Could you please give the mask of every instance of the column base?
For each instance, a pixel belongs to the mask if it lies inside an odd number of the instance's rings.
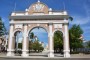
[[[7,49],[8,53],[7,51],[7,56],[15,56],[14,51],[16,50],[12,49]]]
[[[8,53],[7,51],[7,56],[15,56],[14,52],[9,51]]]
[[[29,55],[27,50],[25,51],[26,50],[22,51],[22,52],[21,56],[26,57],[30,56]]]
[[[69,58],[70,56],[70,50],[66,50],[68,51],[64,51],[64,56],[65,58]]]
[[[54,57],[54,51],[50,51],[48,54],[48,57]]]
[[[28,57],[30,55],[25,52],[24,51],[21,55],[21,56],[26,57]]]

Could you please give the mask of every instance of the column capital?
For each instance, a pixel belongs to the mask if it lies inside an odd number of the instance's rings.
[[[10,26],[14,26],[14,24],[10,24]]]
[[[69,19],[65,18],[64,17],[64,21]]]
[[[63,25],[68,25],[68,23],[63,23]]]
[[[29,25],[27,24],[23,24],[23,26]]]
[[[53,23],[49,23],[49,25],[53,25]]]
[[[50,33],[49,32],[48,37],[53,36],[53,35],[54,34]]]

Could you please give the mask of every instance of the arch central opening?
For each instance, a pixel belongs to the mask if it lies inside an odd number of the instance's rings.
[[[44,52],[48,50],[48,33],[45,28],[41,27],[35,27],[31,29],[28,34],[29,42],[29,53],[40,53]]]

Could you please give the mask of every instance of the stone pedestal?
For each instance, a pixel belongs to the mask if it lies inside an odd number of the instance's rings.
[[[54,50],[50,51],[49,50],[48,57],[54,57]]]
[[[29,50],[22,50],[22,56],[24,57],[28,57],[29,56],[28,51]]]
[[[68,58],[69,56],[70,58],[70,50],[66,50],[68,51],[64,50],[64,57]]]
[[[15,56],[14,51],[15,50],[8,50],[7,48],[8,53],[7,51],[7,56]]]

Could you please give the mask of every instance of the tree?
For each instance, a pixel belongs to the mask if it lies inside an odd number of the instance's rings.
[[[63,48],[63,33],[59,31],[56,31],[54,34],[54,49],[56,53],[57,51],[60,52],[61,52],[61,51]]]
[[[44,48],[43,48],[42,44],[39,43],[39,40],[35,40],[33,44],[32,43],[33,49],[36,53],[37,52],[43,51]]]
[[[34,37],[34,33],[32,31],[30,34],[30,39],[33,39]]]
[[[82,48],[83,47],[82,43],[83,45],[82,40],[81,38],[80,40],[81,35],[83,34],[83,30],[81,29],[80,25],[78,25],[74,24],[69,30],[69,34],[70,46],[71,49]]]
[[[7,35],[8,34],[4,24],[2,21],[1,16],[0,19],[0,36]]]
[[[18,48],[22,49],[22,43],[18,43]]]
[[[33,46],[33,41],[31,40],[29,40],[29,53],[31,49],[32,51],[33,47],[32,44]]]
[[[90,41],[88,42],[87,43],[87,48],[90,48]]]
[[[29,50],[35,50],[33,51],[38,52],[43,51],[44,47],[43,49],[42,44],[39,43],[39,40],[34,40],[35,38],[33,31],[32,33],[31,31],[30,35],[29,48]]]
[[[31,50],[33,49],[32,43],[33,45],[34,33],[32,32],[30,33],[28,34],[30,34],[29,37],[30,41],[29,39],[29,53],[30,51]]]
[[[0,19],[0,36],[4,35],[4,25],[1,18]]]

